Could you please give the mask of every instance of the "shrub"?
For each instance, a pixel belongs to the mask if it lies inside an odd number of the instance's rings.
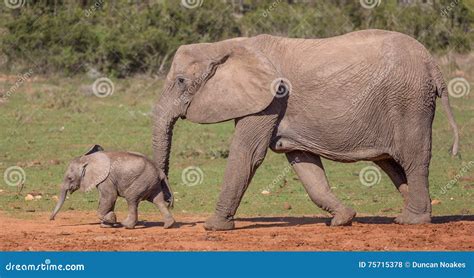
[[[158,74],[166,70],[176,49],[183,44],[215,41],[238,36],[250,36],[263,33],[292,37],[317,38],[328,37],[362,29],[375,28],[400,31],[416,38],[431,50],[436,52],[454,49],[459,52],[470,52],[473,39],[472,26],[474,19],[473,11],[460,2],[444,0],[431,4],[424,4],[417,0],[415,4],[400,4],[396,1],[383,1],[381,5],[373,9],[363,9],[358,1],[299,1],[245,1],[242,10],[224,1],[204,1],[201,7],[190,9],[181,6],[179,1],[111,1],[83,1],[79,4],[59,1],[28,1],[24,7],[14,10],[6,9],[0,10],[0,49],[8,58],[9,69],[34,66],[36,72],[72,75],[93,69],[107,75],[123,77],[139,73]]]

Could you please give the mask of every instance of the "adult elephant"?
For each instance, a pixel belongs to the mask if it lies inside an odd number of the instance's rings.
[[[157,165],[168,173],[173,126],[178,118],[185,118],[196,123],[215,123],[235,119],[235,128],[222,187],[214,214],[205,223],[205,229],[225,230],[234,228],[233,217],[256,170],[263,160],[269,147],[276,152],[285,153],[313,202],[333,215],[331,225],[346,225],[356,216],[354,210],[342,204],[330,190],[320,157],[342,162],[373,161],[385,171],[403,196],[406,205],[395,221],[402,224],[428,223],[431,219],[431,205],[428,187],[428,177],[432,140],[432,123],[435,112],[436,98],[440,97],[454,132],[453,155],[458,151],[458,132],[449,104],[447,89],[441,73],[428,51],[413,38],[399,33],[379,30],[366,30],[326,39],[294,39],[265,35],[248,38],[237,38],[214,43],[183,45],[176,52],[160,98],[155,107],[153,139],[154,155]]]

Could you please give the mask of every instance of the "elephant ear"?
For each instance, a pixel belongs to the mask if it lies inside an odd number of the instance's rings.
[[[81,161],[83,162],[83,166],[80,186],[82,190],[87,192],[91,190],[97,186],[105,180],[109,176],[111,164],[109,157],[105,153],[101,152],[95,152],[81,157]]]
[[[205,45],[199,52],[211,53],[211,56],[217,57],[214,61],[210,61],[210,76],[207,80],[194,95],[188,108],[186,114],[186,118],[193,122],[202,123],[215,123],[237,118],[247,115],[257,113],[265,109],[272,101],[274,97],[271,90],[272,83],[277,76],[275,68],[264,55],[243,40],[235,42],[230,46],[229,45],[219,46],[220,43],[210,44]]]
[[[84,155],[88,155],[99,151],[104,151],[103,147],[100,147],[102,146],[95,144],[97,145],[92,146]]]

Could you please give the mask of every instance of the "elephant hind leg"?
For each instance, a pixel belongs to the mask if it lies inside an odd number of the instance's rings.
[[[320,157],[307,152],[293,151],[286,154],[288,160],[293,167],[312,201],[319,207],[329,212],[334,216],[331,221],[331,225],[334,226],[349,225],[357,213],[351,208],[345,206],[341,202],[333,193],[330,188]]]
[[[427,167],[421,166],[407,173],[408,187],[409,188],[407,202],[403,210],[401,215],[396,218],[394,222],[401,224],[416,224],[431,223],[431,201],[429,193],[428,180],[428,171]]]
[[[387,159],[374,162],[387,174],[392,181],[395,186],[402,196],[404,201],[404,206],[406,206],[408,202],[408,189],[407,178],[404,170],[393,158]]]
[[[164,227],[165,229],[170,228],[175,224],[175,221],[172,215],[169,210],[166,202],[165,202],[163,190],[159,192],[151,195],[147,200],[151,202],[158,208],[164,219]]]
[[[135,226],[138,220],[138,208],[139,200],[133,198],[128,199],[126,198],[127,203],[128,207],[128,215],[126,219],[121,222],[121,223],[125,228],[129,229],[133,229]]]
[[[406,140],[403,145],[403,149],[399,152],[402,154],[399,165],[403,167],[407,178],[408,188],[407,201],[401,215],[396,218],[394,222],[401,224],[421,224],[431,222],[431,201],[429,191],[429,179],[428,181],[430,158],[431,160],[431,126],[428,128],[421,128],[413,130],[411,133],[407,133]]]

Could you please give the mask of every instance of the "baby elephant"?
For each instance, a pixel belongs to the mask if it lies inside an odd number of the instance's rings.
[[[168,208],[173,206],[173,195],[167,179],[164,173],[155,167],[154,163],[141,154],[129,152],[105,152],[101,146],[95,145],[85,154],[72,160],[65,175],[59,200],[50,218],[52,221],[66,199],[67,192],[72,193],[80,188],[85,191],[89,191],[97,187],[100,195],[98,213],[101,223],[101,227],[112,227],[116,222],[116,216],[114,212],[114,207],[118,196],[124,197],[127,201],[129,213],[127,218],[120,223],[127,228],[134,228],[137,222],[137,209],[140,201],[145,200],[152,202],[158,207],[164,218],[164,228],[170,228],[175,222]]]

